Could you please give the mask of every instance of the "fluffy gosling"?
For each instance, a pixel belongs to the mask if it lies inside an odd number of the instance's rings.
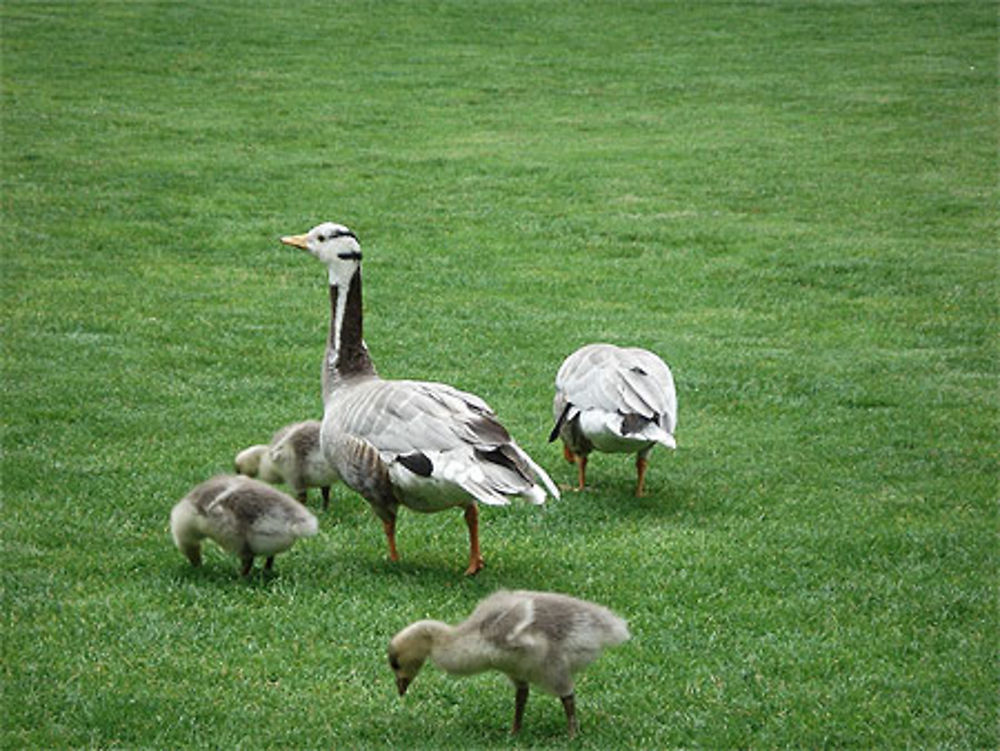
[[[307,502],[307,488],[319,486],[323,501],[322,507],[324,511],[329,508],[330,486],[339,480],[336,470],[327,462],[320,448],[320,421],[310,420],[285,426],[275,433],[270,443],[251,446],[235,456],[235,468],[237,473],[251,477],[256,477],[271,484],[282,483],[288,485],[295,497],[302,503]]]
[[[515,710],[512,733],[517,734],[521,729],[530,683],[561,698],[567,720],[569,738],[574,737],[579,728],[575,708],[573,675],[598,657],[603,649],[626,641],[630,635],[625,621],[603,606],[557,593],[501,590],[482,600],[468,619],[455,626],[432,620],[417,621],[396,634],[388,647],[389,663],[395,675],[398,692],[402,697],[428,657],[440,668],[453,675],[469,675],[493,669],[505,673],[515,686]]]
[[[288,550],[297,539],[317,535],[318,525],[316,517],[296,500],[264,483],[243,476],[221,475],[199,484],[175,505],[171,514],[171,531],[176,547],[197,567],[201,562],[201,540],[211,538],[223,548],[242,559],[241,576],[249,576],[255,556],[266,556],[265,570],[272,569],[275,554]]]

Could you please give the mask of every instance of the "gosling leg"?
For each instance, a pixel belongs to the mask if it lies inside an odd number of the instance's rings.
[[[529,692],[529,685],[526,683],[516,683],[515,710],[514,721],[511,732],[514,736],[520,732],[522,725],[524,712]]]
[[[244,554],[241,558],[242,562],[241,573],[241,577],[248,577],[252,568],[254,558],[252,554]]]
[[[484,566],[484,560],[481,554],[478,530],[478,509],[477,504],[473,503],[466,507],[464,515],[469,532],[470,548],[470,552],[469,565],[465,572],[466,576],[472,576],[478,573]]]
[[[330,486],[323,486],[320,488],[323,502],[322,504],[322,508],[325,512],[328,510],[330,501]]]
[[[184,546],[183,551],[193,566],[200,566],[202,561],[200,545],[196,544]]]
[[[265,563],[264,570],[267,571],[271,571],[273,567],[274,559],[273,555],[267,558]]]
[[[576,717],[575,708],[574,694],[572,693],[565,696],[561,697],[567,719],[568,729],[568,734],[570,739],[574,738],[578,730],[578,722]]]

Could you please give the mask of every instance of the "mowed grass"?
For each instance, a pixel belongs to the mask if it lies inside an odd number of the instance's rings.
[[[628,618],[634,639],[599,659],[578,681],[579,748],[997,747],[997,43],[995,6],[980,2],[543,3],[82,3],[6,2],[2,8],[3,467],[2,479],[4,747],[553,748],[566,743],[560,702],[534,692],[520,738],[508,737],[514,693],[499,674],[454,681],[429,666],[400,701],[383,655],[394,631],[422,616],[457,622],[496,587],[555,589],[604,603]],[[487,567],[476,579],[462,578],[468,543],[459,511],[399,518],[400,564],[389,564],[381,527],[362,499],[340,486],[318,535],[278,557],[275,575],[240,581],[236,561],[210,546],[202,569],[192,569],[172,545],[166,523],[173,502],[283,424],[320,415],[319,366],[329,318],[324,269],[276,241],[327,219],[349,224],[365,244],[366,338],[382,376],[444,380],[486,397],[521,444],[562,484],[576,477],[548,436],[552,380],[561,360],[580,344],[600,340],[652,348],[672,365],[680,393],[679,451],[653,453],[646,499],[634,500],[631,458],[595,455],[588,490],[539,507],[484,508],[482,535]]]

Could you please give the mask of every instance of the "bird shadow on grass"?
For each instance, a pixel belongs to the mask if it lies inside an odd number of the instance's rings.
[[[515,736],[510,733],[514,710],[514,690],[512,684],[497,671],[461,678],[445,675],[432,667],[425,670],[407,695],[391,709],[394,732],[402,737],[419,738],[430,747],[453,747],[455,738],[463,738],[463,746],[475,748],[567,748],[566,721],[559,700],[537,688],[531,691],[521,732]]]
[[[447,550],[440,551],[424,549],[403,557],[400,561],[393,562],[386,557],[372,558],[361,552],[355,555],[346,550],[324,555],[324,566],[350,577],[355,586],[365,586],[366,582],[372,586],[393,586],[404,590],[425,589],[437,592],[452,591],[463,595],[470,593],[477,596],[485,595],[502,585],[501,578],[531,574],[530,566],[512,566],[498,555],[494,558],[487,557],[485,566],[478,574],[471,576],[466,575],[460,559],[448,554]],[[522,567],[523,571],[512,570]]]
[[[687,513],[696,507],[698,502],[697,494],[693,489],[671,484],[648,489],[642,497],[636,497],[631,487],[619,485],[609,481],[590,485],[581,491],[573,490],[565,491],[560,499],[552,502],[550,507],[555,514],[573,513],[575,505],[579,513],[595,521],[611,521],[619,519],[639,520],[647,517],[650,521],[668,519]]]
[[[240,574],[238,562],[234,561],[215,561],[205,562],[198,567],[180,563],[168,573],[172,581],[179,584],[206,586],[231,589],[238,586],[256,589],[266,588],[284,577],[284,573],[276,566],[269,571],[264,570],[260,564],[256,565],[246,577]]]

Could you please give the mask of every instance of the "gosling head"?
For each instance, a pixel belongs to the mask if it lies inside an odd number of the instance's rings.
[[[261,444],[246,448],[236,456],[234,463],[236,473],[271,483],[279,483],[285,481],[282,472],[275,464],[271,457],[270,446]]]
[[[430,633],[424,626],[425,622],[421,621],[409,626],[398,633],[390,643],[388,651],[389,664],[395,675],[397,689],[400,696],[405,694],[409,685],[419,672],[431,651],[432,645],[432,638]]]
[[[188,559],[193,566],[199,566],[201,562],[201,540],[203,536],[198,529],[197,520],[197,513],[185,499],[176,504],[171,513],[170,523],[172,536],[177,547]]]
[[[330,270],[331,280],[348,280],[360,264],[362,255],[359,241],[356,235],[346,226],[331,222],[326,222],[314,227],[305,234],[285,236],[280,239],[283,244],[305,250],[323,262]]]
[[[239,474],[251,477],[257,477],[260,471],[260,467],[262,459],[269,447],[265,445],[257,445],[247,448],[236,455],[234,462],[235,471]]]

